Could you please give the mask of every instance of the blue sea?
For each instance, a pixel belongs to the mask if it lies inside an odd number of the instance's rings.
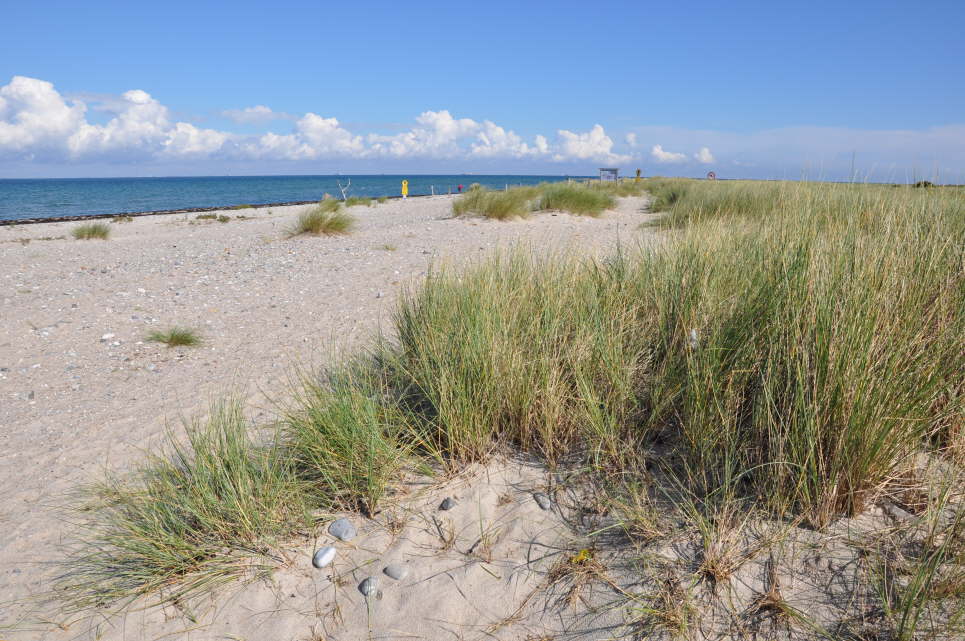
[[[300,176],[236,176],[124,178],[36,179],[0,179],[0,221],[154,211],[319,200],[326,194],[340,198],[339,181],[344,185],[351,180],[348,196],[400,196],[401,180],[409,180],[409,196],[455,192],[461,183],[466,189],[471,183],[479,183],[486,187],[502,189],[507,185],[525,185],[566,180],[564,176],[480,175],[410,175]]]

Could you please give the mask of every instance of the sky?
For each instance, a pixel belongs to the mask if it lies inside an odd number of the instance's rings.
[[[965,3],[961,2],[643,2],[263,2],[48,2],[3,4],[0,13],[0,178],[177,175],[380,173],[462,173],[593,174],[599,166],[619,166],[623,174],[702,176],[713,170],[719,177],[842,180],[965,182]]]

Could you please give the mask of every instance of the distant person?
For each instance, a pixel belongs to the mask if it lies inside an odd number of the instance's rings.
[[[463,189],[463,185],[461,184],[460,183],[457,187],[458,192],[461,193]]]

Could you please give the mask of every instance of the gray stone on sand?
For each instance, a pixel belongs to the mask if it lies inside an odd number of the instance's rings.
[[[440,510],[445,511],[451,510],[456,505],[456,501],[450,497],[446,497],[441,503],[439,507]]]
[[[384,573],[391,578],[399,581],[403,580],[409,573],[409,569],[407,565],[403,564],[388,564],[383,570]]]
[[[545,493],[537,492],[533,494],[534,501],[538,504],[541,509],[545,510],[549,510],[551,507],[551,501]]]
[[[347,541],[355,537],[357,533],[357,531],[353,524],[346,518],[340,518],[333,522],[329,527],[329,533],[336,538],[343,541]]]
[[[359,591],[366,597],[374,595],[378,592],[378,581],[376,577],[368,577],[361,582],[358,587]]]
[[[335,547],[327,546],[321,548],[314,554],[312,562],[314,567],[318,568],[322,568],[330,564],[334,560],[336,553]]]

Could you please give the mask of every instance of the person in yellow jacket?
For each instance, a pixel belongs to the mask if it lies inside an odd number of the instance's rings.
[[[402,180],[401,185],[401,192],[403,200],[407,199],[408,193],[408,180]]]

